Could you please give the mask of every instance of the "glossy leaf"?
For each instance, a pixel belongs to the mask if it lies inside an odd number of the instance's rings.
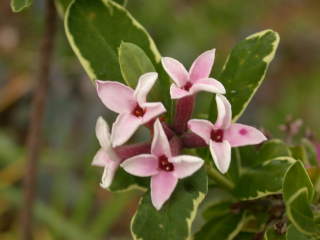
[[[314,190],[313,185],[301,161],[296,161],[290,168],[287,172],[285,178],[283,186],[283,192],[284,200],[287,201],[294,194],[300,189],[305,188],[305,186],[308,190],[308,198],[309,202],[311,202],[314,196]]]
[[[302,139],[302,141],[301,142],[303,147],[305,148],[308,161],[308,165],[309,164],[312,166],[318,166],[317,153],[314,144],[312,143],[307,139]]]
[[[239,149],[242,162],[241,162],[243,166],[254,166],[262,163],[268,160],[279,157],[290,157],[291,155],[290,151],[288,147],[285,143],[278,139],[275,139],[264,142],[262,145],[258,146],[256,145],[252,146],[240,147]]]
[[[246,222],[247,218],[245,213],[237,213],[237,214],[229,212],[229,213],[225,214],[227,215],[215,217],[206,222],[202,228],[195,234],[194,239],[195,240],[208,240],[217,239],[232,240],[241,231],[242,227]]]
[[[119,48],[119,60],[122,76],[127,85],[133,88],[135,88],[137,84],[139,77],[143,74],[149,72],[154,72],[155,69],[152,63],[148,57],[142,49],[136,45],[132,43],[126,42],[122,42]]]
[[[309,203],[308,200],[308,195],[309,195],[307,187],[304,187],[295,192],[286,202],[286,210],[288,218],[298,231],[306,235],[310,236],[314,236],[318,235],[320,238],[320,225],[316,223],[314,216]]]
[[[223,83],[227,91],[226,96],[231,103],[233,114],[233,120],[236,121],[242,114],[264,79],[269,65],[274,56],[279,43],[279,35],[275,32],[271,30],[266,30],[254,34],[239,42],[233,49],[218,79]]]
[[[286,240],[286,235],[284,234],[278,234],[273,228],[269,228],[265,233],[264,238],[264,240]]]
[[[56,8],[60,16],[63,18],[67,9],[72,1],[73,0],[55,0],[55,2]]]
[[[143,190],[141,191],[146,191],[148,187],[149,182],[146,178],[136,177],[127,173],[121,168],[120,167],[117,171],[111,186],[107,189],[113,192],[121,192],[136,189]]]
[[[289,240],[309,240],[309,238],[305,235],[300,232],[292,225],[291,224],[288,228],[286,235],[286,239]]]
[[[242,200],[250,200],[255,199],[274,194],[280,193],[282,189],[284,175],[289,167],[296,161],[289,157],[279,157],[264,162],[260,164],[255,167],[246,169],[242,175],[234,190],[235,195]]]
[[[143,197],[140,202],[138,210],[132,220],[131,229],[134,240],[162,240],[166,239],[175,240],[184,240],[191,236],[191,226],[197,211],[199,205],[204,198],[207,192],[207,177],[204,169],[203,168],[192,176],[180,181],[169,201],[164,204],[160,211],[157,211],[154,207],[151,202],[150,192],[148,191]]]
[[[143,49],[153,64],[157,64],[160,60],[160,55],[153,41],[147,32],[131,15],[124,7],[110,0],[98,0],[94,1],[80,0],[76,0],[71,5],[66,13],[65,22],[65,28],[67,36],[72,48],[76,54],[91,79],[108,80],[122,80],[118,58],[118,49],[123,41],[133,43]]]
[[[25,9],[26,8],[30,7],[32,3],[32,0],[11,0],[11,8],[13,12],[19,12]]]

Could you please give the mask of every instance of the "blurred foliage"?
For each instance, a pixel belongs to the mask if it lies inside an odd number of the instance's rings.
[[[135,17],[146,26],[163,54],[172,56],[189,64],[200,52],[213,47],[217,49],[214,71],[219,73],[230,49],[240,40],[251,33],[270,28],[280,33],[281,39],[278,53],[262,86],[242,118],[247,123],[255,122],[274,137],[285,138],[286,142],[295,143],[295,135],[303,135],[316,142],[320,136],[319,120],[320,114],[316,104],[320,102],[319,88],[320,70],[320,31],[318,24],[320,2],[316,0],[229,0],[222,1],[206,0],[161,0],[157,1],[129,0],[127,6]],[[40,166],[36,212],[37,230],[35,239],[129,239],[128,225],[137,203],[135,196],[137,192],[129,192],[123,195],[111,195],[99,187],[99,176],[102,170],[90,166],[91,159],[98,147],[94,135],[94,123],[98,115],[104,115],[108,120],[115,117],[98,102],[94,89],[71,50],[65,38],[62,21],[60,22],[55,61],[53,69],[45,123],[45,140]],[[0,239],[16,239],[19,226],[19,207],[21,203],[22,185],[21,180],[24,168],[24,146],[27,127],[33,81],[37,65],[39,40],[42,32],[43,13],[43,1],[37,0],[32,7],[19,14],[13,14],[8,1],[0,1],[0,192]],[[298,134],[296,130],[298,124],[294,119],[302,119],[303,125]],[[310,176],[314,175],[310,167]]]

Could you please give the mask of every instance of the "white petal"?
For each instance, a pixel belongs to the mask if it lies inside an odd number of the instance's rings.
[[[135,90],[134,95],[137,100],[139,104],[142,104],[147,101],[146,100],[148,94],[154,85],[158,77],[158,74],[155,72],[150,72],[142,75],[139,79],[137,86]]]
[[[173,173],[176,177],[180,179],[190,176],[198,170],[200,169],[204,162],[201,158],[193,156],[187,155],[182,155],[174,157],[173,157],[168,160],[173,163],[174,163],[174,169]]]
[[[228,141],[224,140],[226,141],[220,142],[222,143],[218,142],[210,141],[210,151],[215,164],[219,171],[224,174],[225,173],[228,171],[230,165],[231,157],[231,147]]]
[[[100,116],[97,120],[96,125],[96,135],[101,147],[106,148],[107,148],[111,147],[111,143],[110,130],[108,125],[106,121]]]
[[[220,129],[226,129],[230,126],[232,118],[232,114],[231,105],[230,103],[225,96],[217,94],[216,97],[216,101],[218,114],[217,119],[215,124],[215,128]]]
[[[167,137],[165,133],[159,120],[160,119],[157,119],[154,124],[154,134],[152,142],[151,151],[152,154],[159,157],[163,155],[164,155],[169,158],[171,157],[171,152],[169,142]]]

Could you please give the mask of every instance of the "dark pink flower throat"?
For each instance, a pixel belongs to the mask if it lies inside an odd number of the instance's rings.
[[[189,91],[193,84],[192,83],[188,81],[183,87],[184,90]]]
[[[173,171],[174,169],[174,165],[168,161],[168,158],[164,155],[163,155],[158,158],[159,162],[159,169],[169,172]]]
[[[223,142],[224,133],[222,129],[216,129],[218,130],[213,129],[211,132],[211,139],[216,142]]]
[[[143,117],[145,113],[145,109],[144,109],[137,104],[133,111],[132,112],[133,115],[137,117]]]

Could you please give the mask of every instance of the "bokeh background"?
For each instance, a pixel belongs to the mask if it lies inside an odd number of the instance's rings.
[[[217,48],[213,77],[219,72],[228,54],[236,42],[255,32],[270,28],[280,33],[281,41],[277,54],[270,67],[265,81],[242,118],[241,121],[263,128],[271,136],[287,139],[283,126],[303,124],[299,134],[305,134],[317,141],[320,137],[320,31],[319,24],[320,0],[169,0],[149,1],[145,0],[129,0],[127,7],[131,12],[149,31],[164,56],[172,56],[189,65],[197,55],[208,49]],[[102,105],[96,95],[94,86],[89,80],[69,46],[64,34],[63,24],[60,19],[53,68],[51,75],[45,121],[43,150],[41,154],[37,187],[38,193],[35,210],[36,228],[36,239],[119,239],[130,239],[129,224],[138,202],[139,192],[112,194],[100,188],[98,183],[103,170],[89,166],[98,147],[94,134],[94,125],[98,116],[102,115],[109,119],[113,117]],[[43,1],[36,1],[32,8],[18,14],[12,14],[8,0],[1,0],[0,5],[0,206],[0,239],[18,239],[19,217],[22,201],[22,180],[25,163],[25,143],[29,120],[31,98],[37,66],[39,47],[43,23]]]

